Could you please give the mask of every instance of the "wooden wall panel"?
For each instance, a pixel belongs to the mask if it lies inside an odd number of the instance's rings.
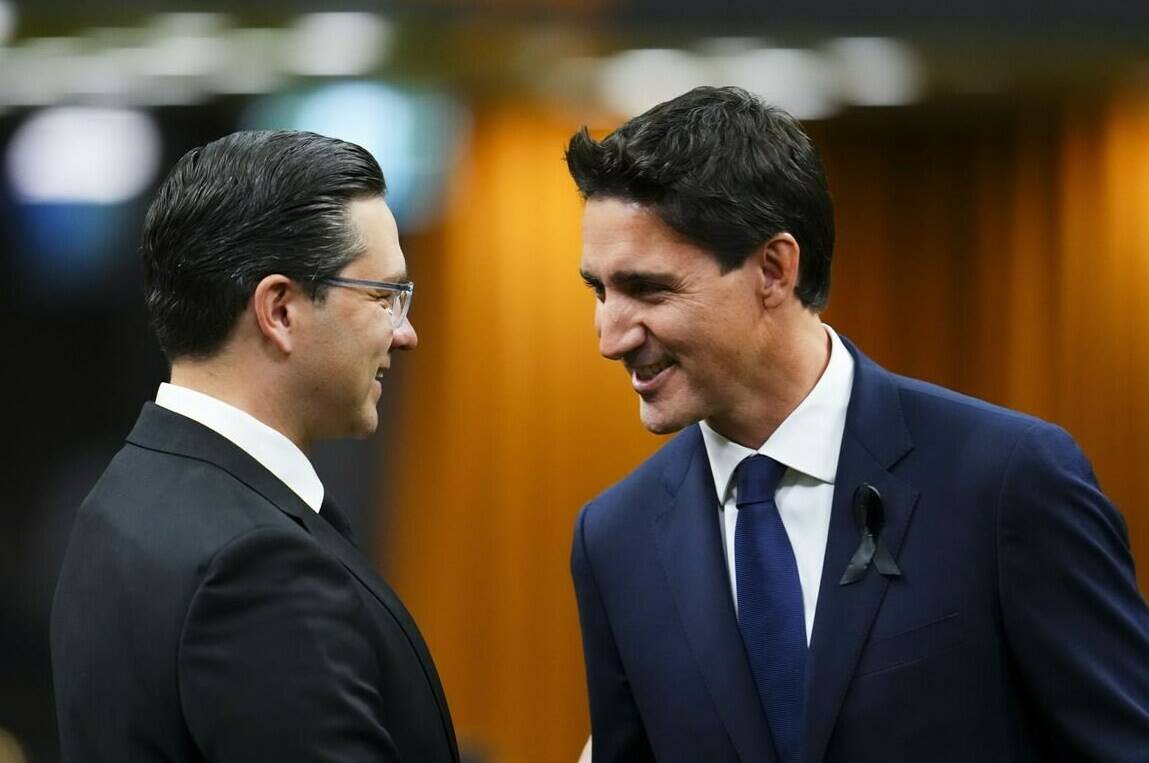
[[[527,108],[506,105],[477,116],[471,149],[460,166],[442,229],[410,244],[408,256],[420,290],[413,316],[421,346],[404,360],[403,401],[397,427],[398,461],[389,536],[382,539],[388,575],[417,618],[439,665],[461,740],[498,761],[563,761],[575,759],[589,731],[579,635],[568,561],[573,522],[581,505],[644,459],[661,441],[642,430],[624,372],[599,357],[593,327],[593,296],[578,276],[581,205],[561,159],[564,145],[577,126]]]

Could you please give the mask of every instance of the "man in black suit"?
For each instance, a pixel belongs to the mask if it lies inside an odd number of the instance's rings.
[[[172,371],[79,511],[56,591],[50,630],[55,689],[64,758],[76,761],[297,761],[458,760],[457,746],[447,705],[432,659],[410,615],[361,554],[343,515],[332,505],[305,454],[317,439],[369,435],[377,426],[381,380],[396,350],[414,349],[418,338],[406,316],[413,292],[377,161],[358,146],[306,132],[236,133],[185,154],[161,187],[147,215],[142,246],[147,307]]]

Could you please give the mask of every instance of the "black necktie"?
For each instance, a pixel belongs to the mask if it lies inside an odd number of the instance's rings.
[[[341,534],[353,545],[358,547],[352,528],[346,516],[342,511],[330,498],[325,496],[319,514],[324,519]]]

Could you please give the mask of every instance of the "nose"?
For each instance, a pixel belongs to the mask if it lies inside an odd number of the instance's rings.
[[[642,346],[645,340],[645,330],[641,322],[634,316],[632,311],[617,300],[608,299],[596,304],[595,321],[596,331],[599,337],[599,350],[601,355],[612,360],[620,360],[628,353]]]
[[[391,348],[401,350],[412,350],[416,348],[418,343],[418,336],[409,318],[404,318],[403,322],[399,327],[394,329],[393,334]]]

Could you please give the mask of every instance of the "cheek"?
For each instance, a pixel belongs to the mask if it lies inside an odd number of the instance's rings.
[[[371,310],[360,316],[357,327],[361,341],[374,347],[382,346],[386,347],[390,345],[393,334],[389,316],[380,308],[376,306]]]
[[[395,334],[395,330],[391,325],[389,317],[385,317],[384,320],[381,320],[377,328],[377,335],[379,344],[386,348],[390,347],[394,340]]]
[[[709,325],[705,323],[700,324],[692,340],[692,351],[684,361],[690,365],[695,375],[719,385],[743,373],[748,363],[756,362],[750,347],[748,328],[738,322],[716,321]]]

